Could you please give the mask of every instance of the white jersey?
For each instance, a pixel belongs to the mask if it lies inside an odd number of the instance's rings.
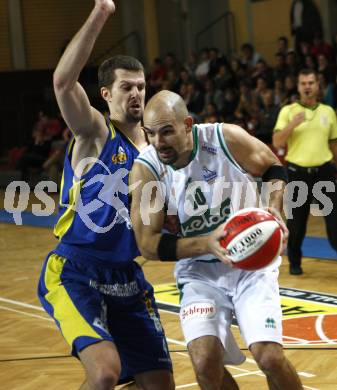
[[[248,347],[253,343],[263,341],[282,342],[282,326],[277,279],[280,259],[262,270],[252,272],[229,267],[210,254],[178,261],[175,268],[175,274],[182,298],[180,316],[186,343],[206,335],[214,335],[220,339],[225,348],[224,364],[241,364],[244,358],[234,339],[230,329],[233,313],[235,313],[243,337]],[[218,226],[223,223],[235,212],[245,207],[257,207],[260,203],[256,180],[241,168],[229,151],[223,136],[221,124],[202,124],[193,126],[193,136],[194,146],[189,163],[183,168],[177,169],[160,161],[154,148],[150,145],[142,151],[135,161],[144,164],[161,184],[161,189],[165,195],[167,213],[177,213],[180,221],[182,236],[188,237],[208,234]]]
[[[222,124],[202,124],[193,126],[193,150],[189,162],[185,167],[177,169],[160,161],[154,147],[150,145],[141,152],[135,161],[146,165],[158,181],[162,182],[162,189],[165,194],[165,201],[168,214],[178,214],[181,226],[182,236],[188,237],[208,234],[218,226],[223,223],[235,212],[245,207],[258,207],[257,185],[255,180],[239,166],[227,148],[222,129]],[[193,258],[193,260],[214,260],[214,255],[205,255]]]

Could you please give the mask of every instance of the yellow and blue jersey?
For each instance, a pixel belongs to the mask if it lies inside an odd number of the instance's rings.
[[[80,177],[76,177],[71,165],[71,158],[74,140],[69,144],[65,158],[63,175],[61,185],[58,221],[55,226],[54,233],[60,242],[55,251],[58,255],[66,257],[75,257],[85,261],[93,261],[97,260],[107,262],[114,266],[122,265],[131,261],[140,254],[137,248],[129,214],[130,204],[130,198],[128,192],[128,177],[135,158],[138,156],[139,152],[135,145],[122,133],[109,122],[109,134],[100,156],[96,159],[90,169]],[[89,158],[79,164],[87,165],[93,159]]]

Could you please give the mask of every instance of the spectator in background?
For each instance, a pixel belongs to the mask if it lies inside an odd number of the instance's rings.
[[[51,146],[51,152],[48,158],[43,163],[42,167],[48,179],[58,184],[58,189],[60,184],[60,179],[63,168],[64,158],[67,145],[71,137],[71,131],[66,127],[62,133],[62,139],[53,142]]]
[[[224,91],[224,107],[221,113],[220,113],[222,118],[221,120],[228,123],[236,122],[235,116],[235,112],[236,108],[238,105],[238,95],[235,89],[233,88],[226,88]]]
[[[201,51],[199,62],[195,70],[195,75],[197,79],[202,80],[206,78],[209,72],[210,68],[210,63],[209,50],[206,48]]]
[[[191,83],[187,84],[187,89],[185,98],[185,102],[188,108],[188,111],[197,115],[201,112],[204,106],[204,96],[196,82],[189,82]]]
[[[286,56],[286,63],[289,75],[297,76],[299,70],[299,66],[296,54],[294,51],[289,51]]]
[[[216,108],[217,113],[218,112],[222,111],[224,104],[224,97],[223,92],[219,89],[215,87],[215,82],[211,79],[207,79],[204,84],[204,106],[203,111],[205,110],[205,106],[210,103],[214,104]]]
[[[179,92],[180,84],[180,79],[179,75],[180,73],[173,69],[172,69],[168,71],[166,76],[165,81],[167,81],[170,87],[169,89],[177,93]]]
[[[269,87],[272,85],[273,81],[273,73],[271,69],[268,66],[265,60],[261,59],[259,59],[256,65],[254,70],[251,75],[251,77],[253,81],[253,83],[257,83],[258,78],[263,78],[266,82]]]
[[[256,51],[255,53],[255,49],[253,45],[249,43],[244,43],[241,47],[241,61],[243,65],[247,67],[248,71],[252,71],[253,69],[257,64],[261,57],[260,56]]]
[[[275,79],[274,84],[274,103],[276,106],[280,106],[285,99],[285,95],[284,84],[282,79]]]
[[[164,67],[167,73],[172,70],[179,74],[180,68],[180,66],[174,54],[170,52],[168,52],[165,57],[164,60]]]
[[[31,138],[22,155],[17,162],[16,168],[21,171],[22,176],[22,180],[33,183],[38,179],[39,175],[42,171],[43,162],[44,163],[48,157],[51,149],[51,141],[50,137],[47,133],[42,125],[44,122],[44,117],[41,121],[41,117],[40,120],[33,130]]]
[[[180,72],[180,84],[187,84],[195,79],[190,75],[188,71],[184,68],[182,68]]]
[[[214,79],[215,85],[216,85],[218,89],[223,90],[229,87],[234,87],[236,83],[234,74],[233,73],[227,64],[221,64],[218,71]]]
[[[292,75],[290,75],[286,77],[284,85],[285,92],[284,99],[280,105],[289,104],[293,102],[298,98],[298,94],[296,86],[296,78]]]
[[[297,51],[297,57],[301,68],[305,67],[305,57],[312,54],[311,51],[311,46],[308,42],[304,41],[301,41],[299,44],[299,51]]]
[[[324,54],[320,54],[318,57],[318,72],[324,73],[326,77],[329,82],[334,82],[336,74],[336,64],[333,65],[329,63],[328,59],[327,58]]]
[[[205,105],[204,110],[200,113],[200,117],[203,122],[206,123],[207,123],[206,118],[213,117],[219,118],[218,117],[218,112],[217,108],[215,104],[211,102],[209,102],[209,103]]]
[[[166,70],[163,64],[163,62],[161,58],[155,58],[151,67],[151,70],[148,76],[147,81],[147,89],[148,95],[152,96],[154,94],[161,89],[163,81],[166,75]]]
[[[250,82],[247,80],[240,82],[240,87],[239,102],[237,107],[235,113],[236,118],[239,119],[245,123],[249,121],[251,118],[255,117],[258,111],[257,99],[254,91],[252,90]]]
[[[273,131],[277,118],[280,108],[274,104],[274,95],[272,89],[267,89],[261,93],[262,103],[261,109],[258,114],[257,119],[257,123],[255,126],[255,137],[263,142],[268,145],[272,145],[272,137]]]
[[[280,36],[277,41],[277,52],[283,55],[285,57],[288,52],[288,38],[284,36]]]
[[[335,102],[334,89],[333,83],[329,82],[328,78],[324,72],[319,72],[318,74],[319,88],[320,86],[319,95],[319,100],[323,103],[330,106],[330,107],[335,108],[336,106]]]
[[[195,77],[195,71],[198,65],[198,58],[197,54],[193,51],[189,53],[187,62],[185,63],[184,67],[192,77]]]
[[[237,86],[239,86],[241,82],[242,81],[247,77],[246,70],[245,68],[239,59],[240,58],[234,57],[231,60],[231,69],[233,73],[236,83]]]
[[[317,58],[319,57],[318,56],[322,54],[326,56],[326,58],[331,59],[332,55],[332,46],[323,40],[322,33],[320,32],[316,32],[314,36],[313,43],[311,50],[312,55],[313,55]]]
[[[226,58],[222,55],[220,55],[219,50],[214,47],[209,49],[209,68],[208,77],[212,79],[213,78],[215,77],[219,70],[220,66],[225,64],[227,63]]]
[[[320,14],[318,8],[313,0],[293,0],[291,8],[290,15],[291,32],[294,37],[295,44],[295,48],[296,52],[300,52],[300,42],[305,41],[311,44],[313,41],[315,33],[319,32],[320,34],[322,31],[322,24]]]
[[[279,79],[284,80],[288,73],[289,73],[288,68],[286,62],[286,58],[285,54],[281,53],[282,52],[277,52],[275,55],[275,65],[273,71],[273,79]]]
[[[317,69],[317,63],[316,58],[312,55],[309,54],[304,57],[304,67],[312,69]]]
[[[262,94],[266,91],[268,90],[268,84],[265,78],[261,77],[260,77],[257,79],[255,91],[254,89],[258,107],[259,109],[263,106],[262,99]]]

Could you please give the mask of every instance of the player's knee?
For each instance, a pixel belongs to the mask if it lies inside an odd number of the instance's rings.
[[[262,349],[258,355],[254,356],[257,363],[259,367],[263,372],[267,374],[271,374],[274,372],[279,372],[285,364],[285,357],[281,349],[277,348],[266,348]]]
[[[214,368],[214,363],[210,357],[206,357],[204,356],[202,357],[195,357],[193,360],[193,364],[198,383],[199,383],[202,389],[204,384],[205,385],[210,386],[212,383],[212,388],[217,389],[216,385],[219,384],[219,379],[216,374]]]
[[[98,366],[96,370],[88,376],[88,381],[94,390],[109,390],[113,389],[116,385],[118,381],[120,374],[119,370],[115,368],[105,365],[101,365],[103,366]]]

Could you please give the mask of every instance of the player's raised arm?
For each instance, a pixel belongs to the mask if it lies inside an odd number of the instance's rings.
[[[55,93],[62,115],[68,126],[72,130],[76,136],[95,137],[99,136],[106,137],[107,128],[104,124],[104,118],[95,108],[91,107],[89,100],[84,90],[77,80],[91,53],[94,45],[107,19],[115,10],[115,6],[113,0],[96,0],[94,8],[85,23],[68,45],[58,64],[53,77],[53,81]]]

